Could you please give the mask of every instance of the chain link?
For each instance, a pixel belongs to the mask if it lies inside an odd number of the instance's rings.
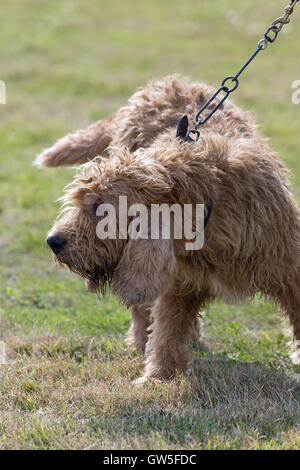
[[[290,23],[290,16],[293,12],[296,4],[299,0],[292,0],[290,4],[285,8],[285,12],[283,16],[273,21],[270,27],[266,31],[263,38],[258,43],[257,49],[255,51],[235,76],[230,76],[225,78],[222,83],[221,86],[214,95],[210,98],[208,102],[203,105],[196,115],[196,122],[195,127],[187,131],[185,139],[191,142],[198,141],[200,134],[199,127],[207,122],[221,106],[229,96],[233,92],[239,87],[239,81],[238,79],[242,73],[259,53],[261,51],[266,49],[269,43],[273,43],[277,38],[284,25]],[[202,114],[209,106],[221,93],[226,93],[216,104],[206,117],[201,118]],[[176,135],[180,135],[179,129]],[[228,81],[231,81],[231,86],[229,85]]]

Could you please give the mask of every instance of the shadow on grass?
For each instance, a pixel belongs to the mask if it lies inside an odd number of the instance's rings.
[[[13,337],[8,343],[12,363],[7,365],[8,375],[3,368],[1,389],[4,395],[3,412],[10,406],[10,416],[15,417],[7,432],[7,439],[13,439],[18,429],[35,433],[32,423],[28,421],[29,414],[39,410],[38,424],[48,430],[46,448],[88,448],[91,443],[94,448],[156,449],[233,448],[295,448],[300,443],[296,431],[300,421],[300,385],[297,374],[290,376],[282,369],[277,369],[267,364],[236,360],[225,354],[214,354],[201,346],[196,349],[192,372],[187,376],[179,375],[176,380],[166,383],[151,381],[140,388],[133,385],[132,381],[142,369],[142,357],[135,352],[128,349],[121,338],[104,339],[99,340],[86,337],[67,338],[45,335],[41,337]],[[31,437],[24,443],[20,437],[16,446],[41,446]]]
[[[284,372],[259,363],[251,363],[233,360],[225,354],[214,354],[206,352],[194,361],[193,370],[188,377],[181,377],[168,384],[149,382],[142,391],[138,390],[123,400],[123,404],[119,403],[120,396],[114,398],[117,413],[103,416],[95,422],[109,433],[118,428],[127,442],[132,442],[133,436],[144,443],[144,448],[154,447],[164,448],[177,447],[186,448],[223,448],[260,447],[273,440],[273,446],[280,446],[285,439],[284,434],[296,430],[300,419],[300,384],[297,376],[288,376]]]

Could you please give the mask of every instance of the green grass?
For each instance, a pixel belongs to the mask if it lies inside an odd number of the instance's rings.
[[[7,343],[8,364],[0,367],[0,449],[108,448],[255,449],[300,449],[300,401],[299,370],[289,361],[286,328],[273,307],[259,298],[242,305],[230,306],[218,300],[206,313],[204,343],[194,353],[194,373],[169,384],[151,383],[139,390],[130,383],[142,370],[142,357],[125,346],[124,335],[131,321],[128,312],[109,294],[102,302],[86,291],[82,282],[65,271],[54,266],[44,240],[58,209],[56,201],[75,171],[61,169],[38,171],[31,164],[36,154],[59,137],[117,110],[136,89],[152,78],[178,72],[217,87],[225,76],[235,73],[248,57],[270,22],[281,14],[286,1],[269,2],[228,0],[182,1],[177,0],[142,2],[136,0],[118,1],[74,0],[39,2],[35,0],[1,1],[0,77],[7,85],[7,105],[0,105],[0,288],[1,295],[0,338]],[[298,78],[300,6],[289,25],[275,44],[257,58],[243,77],[234,98],[239,105],[256,113],[263,132],[292,171],[292,182],[296,199],[300,201],[299,117],[300,107],[291,103],[291,83]]]

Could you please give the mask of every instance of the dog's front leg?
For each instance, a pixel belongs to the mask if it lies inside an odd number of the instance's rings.
[[[174,289],[174,293],[167,293],[158,298],[153,307],[152,314],[154,320],[151,333],[146,348],[146,365],[144,375],[139,381],[142,382],[149,378],[155,378],[163,380],[168,380],[174,378],[177,371],[186,371],[190,360],[190,343],[195,338],[196,320],[197,315],[200,309],[201,302],[196,294],[184,295]]]
[[[140,352],[144,353],[149,333],[148,329],[151,323],[151,305],[145,305],[135,305],[130,308],[130,311],[132,315],[132,323],[128,332],[127,337],[127,345],[137,348]]]

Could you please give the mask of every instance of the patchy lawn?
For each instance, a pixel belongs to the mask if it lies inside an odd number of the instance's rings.
[[[288,330],[273,307],[259,298],[242,305],[230,306],[218,300],[206,313],[204,342],[194,348],[194,373],[168,384],[150,383],[140,389],[131,384],[142,370],[142,359],[138,353],[127,348],[124,338],[131,319],[128,313],[110,294],[102,302],[86,291],[82,282],[67,272],[54,266],[44,240],[58,209],[57,199],[75,171],[71,169],[36,170],[31,163],[37,153],[65,133],[112,113],[139,87],[152,78],[178,72],[217,87],[225,76],[235,73],[248,57],[268,25],[281,14],[287,2],[241,2],[235,0],[204,2],[171,0],[113,2],[75,0],[39,2],[32,0],[2,1],[0,39],[1,79],[7,83],[7,105],[0,105],[0,290],[1,294],[0,323],[0,339],[6,342],[8,364],[0,366],[0,449],[99,449],[103,448],[162,449],[300,449],[300,369],[292,365],[288,357]],[[258,57],[241,79],[241,84],[233,99],[240,105],[255,112],[265,134],[291,170],[295,197],[300,201],[299,117],[300,107],[291,103],[291,83],[299,78],[299,5],[291,22],[274,45]]]

